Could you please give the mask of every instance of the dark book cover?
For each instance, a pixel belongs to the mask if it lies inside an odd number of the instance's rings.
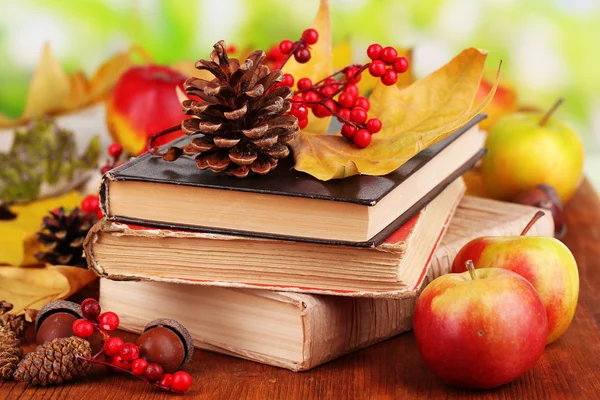
[[[446,139],[422,151],[390,174],[383,176],[358,175],[343,179],[321,181],[307,174],[292,169],[293,165],[292,157],[282,161],[275,170],[264,176],[252,176],[242,179],[198,169],[193,159],[183,157],[173,162],[166,162],[159,156],[151,155],[147,153],[107,173],[100,188],[100,202],[104,212],[108,219],[130,224],[137,224],[175,229],[179,228],[205,232],[210,232],[309,242],[371,247],[381,244],[386,238],[432,200],[450,183],[459,177],[482,157],[485,151],[481,150],[465,164],[437,186],[396,220],[369,241],[360,242],[335,241],[293,237],[179,224],[172,224],[154,221],[144,221],[124,216],[107,215],[107,180],[118,181],[142,181],[160,184],[193,186],[197,187],[319,199],[352,203],[368,206],[373,206],[432,159],[451,143],[487,116],[478,115]],[[190,137],[183,137],[164,147],[163,151],[171,145],[180,145],[189,141]]]

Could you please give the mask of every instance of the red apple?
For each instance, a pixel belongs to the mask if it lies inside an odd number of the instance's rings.
[[[120,77],[107,101],[107,125],[114,140],[122,144],[125,151],[131,154],[138,154],[146,148],[148,138],[159,131],[181,123],[185,117],[176,93],[176,87],[182,88],[186,77],[178,72],[166,66],[152,65],[145,65],[131,68]],[[154,143],[158,145],[164,144],[183,134],[180,132],[175,132],[157,139]]]
[[[574,316],[577,304],[579,291],[579,278],[577,264],[572,254],[564,244],[555,238],[547,237],[517,236],[508,236],[504,237],[480,237],[469,242],[458,252],[452,267],[452,272],[465,272],[465,261],[472,260],[476,269],[495,268],[499,267],[517,273],[529,281],[535,288],[544,305],[547,314],[548,324],[548,332],[547,343],[551,343],[557,339],[566,331]],[[544,213],[540,210],[524,230],[522,235],[526,234],[528,230]]]
[[[543,304],[532,285],[519,275],[505,269],[495,268],[476,270],[471,266],[470,272],[443,275],[432,282],[424,289],[417,302],[413,320],[413,327],[418,347],[428,368],[446,383],[463,388],[486,389],[497,387],[518,378],[532,368],[544,350],[547,334],[547,320]]]

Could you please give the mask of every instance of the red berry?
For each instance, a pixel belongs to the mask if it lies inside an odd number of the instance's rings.
[[[122,154],[123,150],[123,146],[119,143],[113,143],[109,145],[108,150],[109,155],[115,159],[119,159]]]
[[[387,64],[393,64],[397,57],[397,53],[396,49],[390,46],[383,48],[382,52],[381,53],[381,60]]]
[[[288,40],[284,40],[280,42],[279,46],[279,50],[284,54],[289,54],[292,50],[294,46],[294,44],[292,41]]]
[[[292,75],[287,73],[285,75],[284,73],[284,78],[282,82],[281,83],[282,86],[287,86],[292,87],[294,84],[294,79]]]
[[[353,84],[349,84],[344,88],[344,92],[351,94],[355,97],[359,95],[359,91],[357,86]]]
[[[356,99],[355,96],[347,92],[342,92],[339,97],[338,101],[342,107],[350,108],[353,106]]]
[[[173,375],[168,373],[163,375],[159,382],[159,385],[165,388],[171,388],[172,383],[173,379]]]
[[[141,358],[137,358],[132,362],[131,366],[131,370],[134,375],[140,376],[144,375],[148,364],[147,360]]]
[[[337,106],[335,102],[331,99],[329,99],[325,101],[325,103],[329,109],[333,110],[334,112],[337,111]],[[329,112],[330,114],[328,115],[331,115],[331,112]]]
[[[332,85],[330,86],[324,86],[324,87],[320,89],[320,93],[324,95],[325,97],[329,97],[333,95],[337,90],[337,88]]]
[[[339,84],[340,82],[336,79],[332,77],[325,79],[324,83],[330,87],[331,87],[335,88],[336,92],[339,88]]]
[[[363,109],[367,112],[370,108],[370,104],[369,100],[366,97],[360,96],[356,98],[354,105],[354,107],[358,107]]]
[[[408,60],[404,57],[399,57],[394,61],[393,66],[393,70],[398,73],[403,73],[407,71],[409,67],[409,65]]]
[[[396,84],[398,78],[397,77],[397,73],[392,69],[387,69],[384,76],[381,77],[381,80],[384,85],[391,86],[395,84]]]
[[[236,46],[234,45],[229,45],[226,50],[226,53],[231,54],[235,53],[237,50]]]
[[[357,74],[358,72],[358,68],[354,67],[350,67],[346,69],[345,74],[346,80],[350,83],[355,84],[359,82],[361,78],[361,74]]]
[[[304,90],[310,88],[312,85],[312,81],[308,78],[301,78],[298,82],[298,84],[297,85],[299,90]]]
[[[132,366],[132,364],[130,363],[125,362],[120,355],[117,355],[112,358],[112,364],[118,367],[129,370]]]
[[[319,37],[318,32],[314,29],[310,28],[308,29],[307,29],[303,32],[302,37],[303,38],[305,43],[311,45],[317,43]]]
[[[341,108],[341,109],[337,111],[338,115],[338,120],[340,123],[344,123],[345,122],[344,119],[347,120],[350,118],[350,109],[348,108]]]
[[[294,105],[291,110],[291,114],[295,116],[300,120],[301,119],[307,118],[308,114],[308,110],[306,106],[302,105]]]
[[[121,358],[125,361],[132,361],[138,358],[139,358],[140,352],[138,346],[133,343],[126,343],[121,347],[120,354]]]
[[[299,95],[293,95],[291,99],[289,99],[293,102],[300,102],[304,99]]]
[[[104,313],[100,315],[98,319],[100,327],[104,330],[107,331],[112,331],[117,329],[119,325],[119,317],[113,312],[109,311]]]
[[[145,375],[148,380],[152,382],[157,381],[163,376],[163,369],[161,365],[156,363],[152,363],[147,366],[147,367],[145,371]]]
[[[380,131],[382,127],[382,124],[380,120],[376,118],[371,118],[373,119],[369,119],[366,123],[366,127],[368,131],[372,134],[374,134]]]
[[[308,120],[307,118],[303,118],[298,120],[298,125],[300,129],[305,129],[308,124]]]
[[[302,64],[307,62],[311,59],[311,54],[309,50],[305,47],[300,47],[295,51],[294,56],[297,62]]]
[[[100,315],[101,309],[99,304],[96,300],[92,298],[88,298],[82,302],[80,308],[82,313],[84,317],[94,320]]]
[[[384,75],[386,70],[386,67],[383,61],[379,60],[373,60],[369,65],[369,73],[374,77],[380,77]]]
[[[91,213],[96,211],[99,207],[99,197],[96,195],[88,195],[82,200],[81,205],[81,209],[85,212]]]
[[[368,146],[370,143],[372,139],[372,135],[365,129],[359,129],[354,135],[352,139],[353,139],[354,144],[360,148],[364,148]]]
[[[120,354],[121,349],[124,344],[124,342],[121,338],[117,337],[110,337],[104,344],[105,354],[112,357]]]
[[[383,49],[381,45],[377,44],[372,44],[367,48],[367,53],[368,57],[372,60],[378,60],[381,56],[382,51]]]
[[[94,327],[91,321],[82,319],[78,319],[73,322],[72,329],[74,334],[79,337],[83,338],[87,338],[91,336],[94,332]]]
[[[351,139],[357,130],[354,126],[348,124],[344,124],[341,130],[341,134],[345,137]]]
[[[356,107],[351,110],[351,112],[350,117],[351,121],[361,124],[365,123],[365,122],[367,118],[367,112],[364,108]]]
[[[172,389],[179,392],[184,392],[190,389],[192,382],[192,378],[187,372],[183,371],[178,371],[174,373],[171,385]]]
[[[304,101],[308,103],[309,104],[305,104],[310,108],[311,108],[315,105],[314,102],[316,102],[320,100],[320,96],[315,92],[314,91],[311,91],[304,93],[303,98]]]
[[[99,207],[96,211],[96,219],[100,220],[101,219],[103,218],[103,213],[101,209]]]

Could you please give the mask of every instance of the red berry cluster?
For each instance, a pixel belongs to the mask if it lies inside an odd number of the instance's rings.
[[[301,38],[295,42],[286,39],[280,42],[279,49],[282,54],[287,56],[283,63],[284,64],[292,55],[298,63],[305,63],[309,61],[311,57],[310,46],[317,43],[319,37],[318,33],[315,29],[309,28],[304,31]]]
[[[119,165],[119,160],[123,152],[123,146],[119,143],[113,143],[108,146],[108,153],[112,159],[107,159],[106,163],[100,170],[101,174],[103,175],[107,172]]]
[[[99,197],[96,195],[87,195],[82,201],[80,205],[80,209],[86,213],[94,215],[98,220],[102,218],[103,214],[100,208],[99,201]]]
[[[140,349],[136,344],[124,341],[118,337],[110,337],[108,333],[117,329],[119,325],[119,317],[112,311],[101,313],[101,308],[98,302],[92,298],[88,298],[81,305],[81,312],[85,318],[74,321],[72,329],[75,335],[82,338],[89,338],[96,332],[100,332],[103,336],[102,350],[87,361],[109,366],[116,370],[129,373],[164,390],[176,392],[185,392],[191,387],[192,379],[186,371],[178,371],[173,374],[165,374],[161,365],[157,363],[150,363],[145,359],[140,357]],[[108,361],[102,361],[98,359],[103,354]]]
[[[398,79],[398,74],[406,72],[408,69],[408,60],[404,57],[398,55],[396,49],[390,46],[384,48],[378,44],[373,44],[368,47],[367,52],[368,57],[372,60],[368,67],[370,74],[374,77],[379,77],[384,85],[390,86],[396,83]]]
[[[350,65],[315,83],[305,76],[297,81],[297,88],[291,100],[292,106],[290,113],[298,118],[299,129],[304,129],[309,123],[309,109],[316,118],[335,116],[343,125],[341,132],[343,136],[347,138],[360,148],[368,147],[372,140],[372,135],[383,129],[380,119],[367,117],[370,106],[368,98],[359,95],[359,90],[356,84],[361,80],[362,72],[368,69],[371,75],[380,78],[383,84],[390,86],[397,82],[399,73],[404,73],[408,68],[408,60],[404,57],[399,57],[396,50],[392,47],[383,47],[378,44],[373,44],[367,49],[367,54],[372,61],[363,65]],[[283,63],[293,55],[298,62],[303,63],[310,59],[310,53],[308,45],[316,43],[318,39],[318,32],[313,29],[308,29],[303,32],[302,37],[298,42],[283,40],[278,47],[281,53],[288,56]],[[292,75],[286,73],[279,85],[293,87],[295,80]]]

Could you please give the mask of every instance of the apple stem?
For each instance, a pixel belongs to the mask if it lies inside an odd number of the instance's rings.
[[[160,137],[168,134],[174,132],[181,130],[181,125],[177,125],[170,127],[154,134],[150,137],[147,143],[147,148],[148,152],[152,154],[155,152],[154,149],[154,141]]]
[[[564,98],[559,98],[555,104],[552,107],[543,117],[539,122],[539,126],[544,126],[552,115],[564,102]]]
[[[541,218],[546,214],[544,212],[540,210],[541,211],[537,211],[536,213],[526,226],[521,233],[521,236],[525,236],[534,224]]]
[[[475,272],[475,268],[473,263],[472,260],[469,260],[465,262],[467,269],[468,270],[472,280],[475,280],[476,278]]]

